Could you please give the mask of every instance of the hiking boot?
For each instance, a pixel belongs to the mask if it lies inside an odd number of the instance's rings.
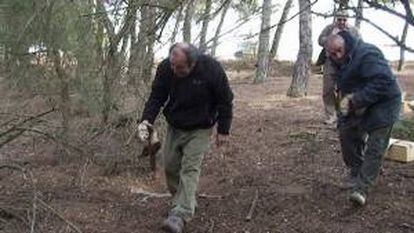
[[[359,191],[354,191],[352,192],[351,192],[349,196],[349,200],[355,204],[360,206],[364,206],[366,203],[366,195],[363,193]]]
[[[162,229],[163,230],[169,233],[183,233],[184,226],[184,222],[182,218],[181,218],[177,216],[171,215],[163,222]]]

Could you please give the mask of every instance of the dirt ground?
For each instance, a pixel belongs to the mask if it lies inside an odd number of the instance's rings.
[[[205,159],[200,184],[198,208],[195,219],[187,225],[187,232],[209,233],[240,232],[261,233],[272,232],[291,233],[295,232],[318,233],[326,232],[343,233],[403,233],[414,232],[414,165],[385,161],[383,174],[379,178],[377,186],[369,193],[368,205],[364,208],[353,207],[346,198],[347,191],[341,187],[341,180],[345,174],[335,129],[323,125],[323,115],[321,97],[321,77],[315,75],[311,78],[308,98],[290,99],[285,95],[290,82],[288,77],[273,78],[260,86],[241,81],[234,81],[232,85],[235,95],[235,109],[231,143],[228,147],[219,149],[213,147]],[[136,167],[123,160],[115,165],[117,172],[109,172],[105,166],[86,160],[82,163],[74,162],[58,166],[46,151],[36,152],[28,141],[24,146],[8,147],[4,156],[8,158],[19,158],[21,165],[30,168],[33,174],[38,195],[50,208],[38,207],[36,232],[76,232],[67,223],[72,223],[85,233],[126,232],[149,233],[160,232],[159,227],[168,210],[169,197],[148,197],[137,192],[144,191],[160,193],[166,193],[162,177],[153,182],[142,167]],[[0,175],[0,206],[17,205],[31,207],[31,187],[18,172],[1,170]],[[29,223],[18,218],[24,218],[0,208],[0,232],[28,232]],[[413,72],[400,73],[403,89],[412,94],[414,89]],[[257,189],[258,199],[251,221],[245,221]],[[238,72],[231,72],[230,77],[237,80]],[[242,74],[249,77],[249,71]],[[109,144],[117,142],[104,141]]]

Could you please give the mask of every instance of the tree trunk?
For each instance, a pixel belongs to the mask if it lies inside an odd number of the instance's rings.
[[[225,6],[223,6],[222,12],[221,16],[220,21],[217,27],[213,41],[213,43],[211,49],[211,55],[214,57],[216,55],[216,51],[218,44],[219,39],[223,24],[224,24],[224,21],[229,8],[230,8],[231,1],[229,0],[225,2]]]
[[[293,76],[292,80],[291,85],[287,93],[288,96],[293,97],[302,97],[307,95],[308,79],[309,81],[312,52],[312,22],[310,0],[299,0],[300,15],[299,22],[300,25],[299,30],[300,46],[296,62],[294,66]]]
[[[148,22],[146,25],[146,29],[147,33],[146,34],[147,38],[145,46],[146,46],[146,52],[144,58],[144,64],[142,64],[143,68],[142,75],[143,80],[148,83],[151,80],[153,64],[154,60],[154,53],[153,49],[156,38],[156,34],[155,30],[156,26],[156,21],[157,13],[155,8],[151,6],[148,10]]]
[[[107,36],[109,40],[108,50],[106,54],[105,59],[103,70],[103,74],[102,85],[103,89],[102,98],[102,102],[103,106],[102,111],[102,123],[104,124],[108,123],[109,115],[115,104],[112,91],[114,82],[119,76],[120,71],[122,63],[120,62],[118,48],[120,42],[124,36],[130,32],[131,25],[133,25],[135,21],[136,8],[135,4],[129,6],[127,13],[124,17],[124,22],[118,33],[115,32],[115,27],[109,18],[109,14],[105,13],[100,18],[100,23],[105,27]],[[98,11],[106,12],[105,7],[102,1],[96,1],[96,6]]]
[[[268,67],[269,46],[270,32],[270,22],[272,10],[271,9],[271,0],[263,0],[262,11],[262,18],[261,29],[259,37],[258,59],[255,78],[253,83],[260,83],[264,82],[267,77]]]
[[[103,106],[102,111],[102,124],[106,124],[108,121],[110,112],[111,112],[113,106],[112,87],[113,82],[114,78],[113,76],[116,65],[116,47],[113,46],[112,45],[107,54],[106,61],[106,66],[104,70],[103,78],[102,83],[102,102]]]
[[[154,53],[153,49],[156,38],[156,19],[157,15],[156,8],[147,6],[142,6],[140,10],[141,19],[147,19],[140,21],[138,37],[136,41],[131,45],[131,54],[128,66],[128,73],[130,84],[133,84],[134,91],[134,95],[142,97],[143,88],[144,86],[142,84],[150,81],[152,74],[153,63],[154,57]]]
[[[293,0],[287,0],[284,7],[282,14],[277,27],[272,45],[269,56],[269,61],[271,61],[276,57],[279,45],[285,24],[285,22],[286,20],[292,5]]]
[[[358,0],[358,3],[356,13],[355,27],[358,29],[360,29],[363,15],[363,0]]]
[[[52,48],[51,52],[54,69],[57,77],[59,81],[59,102],[58,100],[59,111],[62,117],[61,122],[61,131],[59,132],[59,136],[63,143],[64,144],[68,144],[69,133],[70,125],[70,102],[69,81],[69,77],[64,67],[65,60],[64,54],[61,55],[57,49]],[[58,144],[57,149],[58,151],[57,156],[59,163],[63,163],[67,155],[68,155],[62,146]],[[69,65],[67,68],[70,69]]]
[[[405,51],[404,47],[401,46],[400,49],[400,59],[398,65],[398,71],[401,71],[403,68],[405,61]],[[409,24],[406,20],[402,35],[401,39],[401,43],[404,45],[406,44],[406,40],[408,29]]]
[[[185,42],[191,43],[191,38],[192,20],[195,13],[195,5],[197,0],[190,0],[187,5],[184,22],[183,29],[183,38]]]
[[[202,52],[204,52],[207,48],[206,43],[206,39],[208,28],[208,27],[210,20],[210,15],[212,4],[212,0],[206,0],[205,4],[205,8],[204,12],[203,17],[202,27],[200,35],[200,43],[199,47]]]
[[[183,7],[180,7],[177,12],[176,20],[173,32],[172,31],[171,42],[172,46],[176,41],[176,38],[178,33],[179,27],[182,20],[183,14]]]
[[[62,130],[61,135],[63,139],[68,137],[67,136],[69,128],[70,110],[70,106],[69,85],[69,81],[67,75],[62,67],[62,61],[61,57],[59,53],[56,49],[53,49],[52,53],[53,57],[53,65],[60,84],[60,93],[59,110],[62,116]]]

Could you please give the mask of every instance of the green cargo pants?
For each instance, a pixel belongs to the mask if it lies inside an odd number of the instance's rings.
[[[354,190],[363,192],[366,194],[368,190],[375,182],[379,174],[385,152],[388,146],[393,126],[393,125],[377,129],[370,132],[366,132],[358,127],[340,128],[340,135],[343,158],[345,163],[351,170],[351,175],[356,178],[356,183]]]
[[[335,110],[336,93],[335,95],[336,90],[337,74],[336,76],[337,69],[331,60],[327,59],[324,66],[323,81],[323,93],[322,97],[324,105],[325,113],[328,119],[336,118],[336,108]]]
[[[167,185],[170,192],[173,196],[172,207],[170,214],[178,216],[182,218],[187,222],[190,221],[194,214],[197,203],[196,202],[196,196],[201,168],[203,159],[210,147],[210,138],[212,133],[212,129],[206,129],[187,131],[178,130],[169,126],[164,147],[164,166]]]

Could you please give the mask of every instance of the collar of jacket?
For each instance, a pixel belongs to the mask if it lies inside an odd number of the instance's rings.
[[[357,48],[361,43],[363,41],[359,38],[354,38],[355,40],[353,46],[348,50],[350,51],[346,51],[346,55],[344,56],[346,56],[345,63],[343,64],[347,65],[351,64],[353,60],[353,57],[355,57],[357,49]]]

